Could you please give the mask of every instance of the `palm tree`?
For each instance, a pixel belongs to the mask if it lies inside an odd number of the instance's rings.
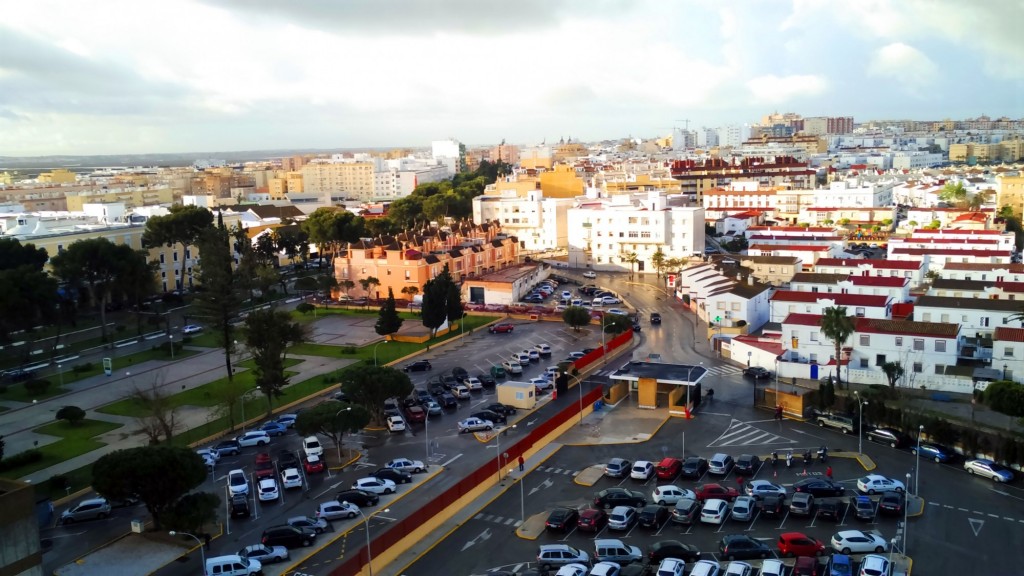
[[[848,339],[855,331],[854,321],[847,313],[847,308],[843,306],[833,306],[825,309],[820,322],[821,334],[834,341],[835,349],[836,371],[837,383],[841,383],[841,349]]]
[[[660,277],[660,274],[666,263],[666,257],[664,253],[660,247],[659,247],[655,253],[651,256],[651,261],[656,271],[656,277]]]
[[[632,278],[634,274],[634,266],[638,260],[638,256],[636,252],[629,252],[621,255],[621,259],[625,262],[630,264],[630,278]]]

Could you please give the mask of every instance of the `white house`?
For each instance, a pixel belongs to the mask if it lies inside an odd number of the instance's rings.
[[[513,191],[508,191],[498,195],[481,195],[472,199],[473,221],[478,224],[486,222],[500,221],[503,230],[507,230],[516,235],[520,242],[521,249],[525,251],[563,249],[569,245],[568,223],[567,216],[568,211],[577,201],[572,198],[546,198],[541,190],[530,190],[523,196],[519,196]]]
[[[1024,381],[1024,329],[1004,327],[997,327],[994,334],[992,368],[1003,371],[1006,377],[1018,382]]]
[[[948,323],[961,325],[964,335],[990,338],[997,327],[1023,328],[1024,324],[1019,320],[1011,320],[1012,316],[1022,311],[1024,303],[1013,300],[998,300],[974,298],[961,298],[925,295],[918,298],[915,303],[913,316],[916,321]]]
[[[789,287],[791,290],[805,292],[834,293],[841,293],[838,283],[849,278],[849,274],[833,274],[802,272],[794,275]]]
[[[889,297],[896,303],[909,302],[909,280],[905,278],[895,277],[869,276],[850,276],[838,284],[839,291],[843,293],[869,295],[885,295]]]
[[[852,276],[866,276],[899,277],[906,278],[913,287],[923,283],[925,271],[921,261],[897,261],[882,259],[858,259],[832,258],[830,259],[819,259],[814,266],[814,272],[829,274],[848,274]]]
[[[825,309],[840,306],[846,307],[849,314],[858,317],[865,317],[883,319],[890,317],[892,300],[890,296],[880,295],[868,295],[837,293],[827,294],[786,290],[778,290],[770,297],[771,317],[771,322],[782,322],[789,314],[800,313],[822,315]]]
[[[969,392],[973,389],[971,378],[964,380],[946,375],[946,369],[957,365],[960,326],[954,323],[920,322],[905,320],[881,320],[862,318],[855,321],[855,334],[851,336],[852,350],[847,377],[849,381],[866,384],[889,384],[882,367],[888,362],[898,362],[906,373],[896,384],[900,387],[939,389],[950,391]]]
[[[770,286],[754,282],[754,277],[749,275],[746,282],[738,282],[724,289],[708,294],[704,301],[704,311],[706,321],[724,326],[742,326],[741,320],[749,327],[749,331],[755,331],[769,321],[770,310],[769,299],[771,292]]]
[[[1007,264],[973,263],[959,263],[953,262],[945,265],[938,273],[940,278],[956,280],[968,280],[1018,282],[1024,282],[1024,264],[1013,263]]]
[[[1024,300],[1024,282],[983,281],[979,280],[958,280],[938,278],[933,280],[926,295],[972,298],[1019,300]]]

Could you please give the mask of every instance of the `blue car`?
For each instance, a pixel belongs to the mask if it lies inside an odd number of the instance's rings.
[[[264,424],[257,429],[265,432],[271,437],[284,435],[287,431],[287,427],[281,423],[276,421],[272,421]]]
[[[294,424],[298,414],[281,414],[275,421],[278,423],[283,425],[287,428],[293,428]]]
[[[834,554],[831,558],[829,565],[829,576],[853,576],[853,571],[851,559],[847,556],[842,554]]]
[[[955,452],[948,448],[937,444],[925,443],[920,444],[920,456],[932,459],[938,463],[945,463],[953,460],[955,456]],[[917,448],[915,447],[911,451],[917,454]]]

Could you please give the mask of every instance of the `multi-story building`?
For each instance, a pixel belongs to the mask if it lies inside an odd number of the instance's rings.
[[[940,278],[960,280],[972,280],[1006,282],[1024,282],[1024,264],[1015,263],[1005,264],[970,263],[947,263],[943,269],[938,271]]]
[[[373,199],[374,191],[374,181],[375,163],[368,161],[348,161],[334,162],[322,160],[315,160],[303,166],[301,170],[304,192],[317,195],[341,193],[352,199],[367,201]]]
[[[169,205],[182,199],[182,190],[168,187],[147,187],[145,188],[111,189],[92,189],[66,193],[66,207],[69,212],[83,212],[85,204],[122,203],[128,208],[157,205]]]
[[[366,238],[347,247],[334,261],[334,276],[340,282],[351,279],[356,285],[348,294],[357,296],[362,295],[374,298],[386,297],[389,287],[398,298],[403,296],[402,288],[414,288],[422,295],[425,283],[438,275],[447,265],[456,283],[517,264],[518,252],[517,237],[506,234],[497,223],[474,224],[464,223],[429,230],[426,234],[407,232],[391,237]],[[359,281],[373,277],[380,282],[366,293]]]
[[[916,299],[913,315],[916,321],[950,323],[961,326],[964,333],[971,336],[990,337],[996,328],[1002,326],[1016,328],[1024,328],[1024,322],[1013,317],[1021,311],[1021,302],[1013,300],[968,298],[924,295]]]
[[[389,159],[374,173],[374,198],[379,200],[392,199],[408,196],[418,185],[445,180],[451,177],[448,168],[443,164],[436,161],[426,161],[413,158]]]
[[[846,307],[850,316],[884,319],[890,317],[892,300],[888,295],[872,295],[841,293],[833,293],[829,294],[814,292],[807,292],[791,290],[778,290],[770,297],[771,322],[782,322],[791,313],[801,313],[821,315],[826,309],[838,306]]]
[[[777,201],[777,189],[770,187],[763,187],[754,181],[736,181],[731,183],[726,187],[716,187],[705,191],[700,199],[709,219],[717,219],[734,212],[756,210],[770,213],[776,209]]]
[[[568,211],[568,259],[570,267],[591,267],[604,270],[634,270],[640,272],[655,272],[652,256],[660,251],[665,259],[686,258],[703,253],[705,243],[704,210],[698,207],[670,205],[667,196],[658,192],[650,192],[645,195],[619,195],[608,198],[587,199]],[[631,264],[626,260],[632,255],[636,255],[636,262]]]
[[[761,282],[774,286],[788,284],[801,269],[800,259],[790,256],[760,256],[744,255],[738,257],[740,266],[750,270],[752,275]]]
[[[48,172],[43,172],[39,174],[36,180],[42,184],[69,184],[77,182],[77,174],[67,169],[59,168]]]
[[[854,123],[853,117],[808,117],[803,119],[803,133],[811,135],[842,134],[853,133]]]
[[[484,194],[473,199],[473,221],[478,223],[491,222],[499,222],[503,230],[518,237],[521,250],[532,251],[551,250],[559,248],[567,248],[569,244],[567,213],[576,203],[575,198],[546,198],[542,190],[532,190],[521,196],[512,191],[499,195]]]
[[[506,176],[487,186],[484,194],[501,196],[511,191],[520,196],[525,196],[527,192],[534,190],[542,190],[546,198],[573,198],[583,195],[585,191],[585,182],[571,166],[561,164],[549,170],[520,169]]]
[[[519,162],[520,167],[524,169],[546,169],[550,170],[554,164],[554,157],[551,147],[544,145],[526,147],[520,149]]]
[[[997,190],[996,201],[998,209],[1009,205],[1014,215],[1019,217],[1024,215],[1024,175],[1011,175],[1005,174],[997,177]]]
[[[682,194],[693,197],[698,203],[705,191],[713,188],[726,186],[734,181],[756,181],[760,187],[774,187],[809,188],[813,184],[816,171],[808,167],[808,163],[800,161],[788,156],[776,157],[746,157],[737,159],[733,162],[722,158],[711,158],[701,161],[690,159],[673,161],[670,167],[672,177],[680,181]]]
[[[913,287],[919,285],[924,281],[925,270],[921,261],[896,261],[881,259],[831,258],[827,259],[819,259],[815,264],[814,273],[835,274],[855,276],[868,276],[899,277],[907,279]]]
[[[33,486],[26,482],[0,478],[0,509],[4,509],[4,514],[0,515],[0,576],[40,576],[44,574],[42,565],[43,553],[40,542],[40,524],[37,514],[37,501]],[[42,506],[46,506],[45,499]]]

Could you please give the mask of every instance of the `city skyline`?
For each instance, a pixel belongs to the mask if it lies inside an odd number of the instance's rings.
[[[0,40],[0,156],[133,154],[270,149],[426,146],[430,141],[453,137],[467,143],[556,141],[563,136],[583,140],[663,135],[675,128],[754,123],[767,113],[792,111],[808,116],[852,116],[857,120],[1024,116],[1024,47],[1014,35],[1013,24],[1023,10],[1014,2],[878,1],[842,5],[816,0],[775,1],[721,6],[692,1],[671,4],[606,0],[552,2],[523,0],[510,13],[508,5],[487,0],[268,2],[264,0],[180,0],[155,4],[109,0],[102,8],[53,0],[6,5]]]

